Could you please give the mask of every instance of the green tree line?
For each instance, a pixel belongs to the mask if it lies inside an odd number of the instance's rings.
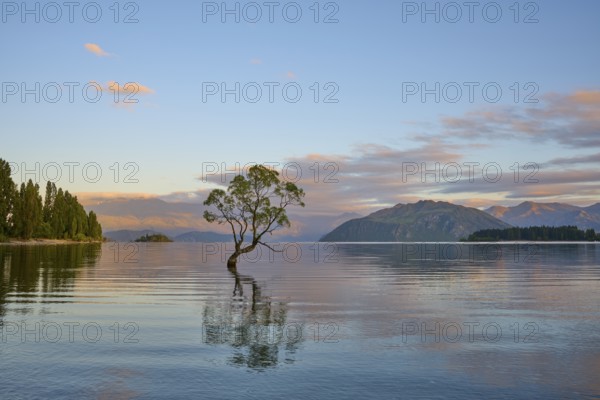
[[[40,193],[40,187],[31,180],[18,186],[12,181],[10,165],[0,158],[0,240],[5,241],[9,238],[29,239],[34,238],[62,239],[82,241],[102,239],[102,229],[94,212],[87,213],[76,197],[51,182],[47,182],[44,199]]]
[[[558,227],[544,226],[534,226],[530,227],[515,227],[503,229],[486,229],[475,232],[468,237],[467,241],[600,241],[600,234],[597,234],[594,229],[581,230],[574,226],[562,226]]]

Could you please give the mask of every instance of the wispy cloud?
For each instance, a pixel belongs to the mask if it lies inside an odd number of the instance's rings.
[[[110,81],[105,84],[102,84],[96,81],[90,81],[89,84],[93,85],[98,90],[108,93],[111,98],[114,96],[115,100],[118,96],[118,101],[111,102],[112,107],[133,112],[138,105],[140,104],[139,97],[142,96],[152,95],[156,93],[154,90],[137,82],[131,82],[121,83],[114,81]],[[153,105],[145,104],[145,106],[151,106]]]
[[[92,43],[87,43],[84,45],[85,49],[99,57],[107,57],[112,55],[103,50],[99,45]]]
[[[539,104],[527,107],[509,106],[481,109],[469,112],[461,117],[450,117],[442,119],[445,135],[451,135],[455,137],[469,140],[481,138],[490,139],[519,139],[526,138],[537,143],[549,141],[553,141],[571,148],[577,148],[600,147],[600,91],[593,90],[577,91],[572,94],[548,94],[542,97]]]
[[[548,164],[553,165],[570,165],[583,164],[600,163],[600,153],[596,153],[596,154],[580,156],[568,157],[563,157],[554,159],[549,161]]]
[[[566,149],[563,157],[539,161],[538,169],[523,169],[517,180],[510,162],[476,157],[481,146],[494,146],[489,143],[489,137],[505,138],[504,133],[511,135],[515,141],[543,140],[561,143],[574,139],[588,144],[600,138],[596,113],[600,104],[600,95],[593,91],[583,91],[568,95],[545,95],[543,104],[523,110],[515,107],[499,107],[494,109],[473,111],[457,118],[444,120],[443,128],[458,133],[451,137],[438,134],[415,136],[411,142],[400,147],[368,143],[359,144],[351,152],[344,154],[324,154],[314,153],[284,159],[275,168],[287,179],[293,181],[306,190],[306,208],[298,212],[309,215],[338,215],[344,212],[356,212],[364,214],[400,203],[414,202],[423,199],[440,200],[477,207],[488,207],[494,205],[513,205],[532,199],[543,202],[557,201],[580,205],[596,204],[600,195],[600,177],[597,172],[600,161],[600,153],[592,151],[587,154],[574,154]],[[219,173],[205,177],[199,176],[197,191],[160,196],[162,200],[201,204],[213,187],[225,185],[234,176],[230,172],[224,181]],[[483,166],[497,161],[503,173],[498,180],[493,180],[495,173],[491,169],[484,177]],[[462,167],[462,176],[456,179],[455,169],[451,167],[444,171],[444,167],[455,163]],[[414,174],[403,167],[406,163],[419,168]],[[480,164],[471,172],[466,165],[474,162]],[[485,139],[486,144],[482,145],[476,139]],[[596,130],[581,128],[587,124]]]
[[[121,83],[113,81],[109,81],[105,86],[102,86],[102,90],[107,91],[115,92],[119,92],[119,94],[131,94],[133,95],[138,94],[143,95],[154,94],[155,92],[154,90],[137,82],[133,82]]]
[[[491,182],[484,178],[480,167],[471,180],[466,174],[456,182],[435,176],[435,165],[455,163],[462,165],[469,160],[467,155],[463,154],[464,146],[446,144],[435,139],[415,147],[402,149],[376,144],[362,144],[349,154],[341,155],[314,154],[285,159],[275,168],[283,178],[294,182],[306,191],[306,208],[293,210],[294,229],[307,230],[325,217],[338,216],[343,213],[358,213],[362,215],[400,203],[411,203],[424,199],[450,202],[473,207],[485,208],[495,205],[515,205],[527,200],[546,202],[561,202],[585,206],[597,203],[600,195],[600,181],[595,168],[567,169],[557,166],[541,170],[534,176],[538,183],[515,182],[512,173],[507,173],[499,181]],[[148,228],[214,230],[219,228],[208,225],[202,218],[203,202],[214,187],[225,186],[233,177],[234,172],[229,164],[224,182],[218,172],[209,176],[199,177],[197,190],[189,192],[177,192],[160,196],[139,194],[123,195],[112,193],[79,195],[84,204],[98,210],[102,223],[111,228]],[[417,173],[404,180],[403,163],[427,164],[428,174]],[[139,197],[154,201],[138,202]],[[506,172],[510,166],[502,165]],[[103,199],[108,199],[107,204],[103,204]]]
[[[257,65],[258,65],[262,64],[262,60],[258,58],[254,58],[250,60],[250,64]]]
[[[157,198],[158,196],[154,194],[144,193],[135,193],[113,192],[78,192],[77,195],[78,199],[82,205],[86,206],[89,205],[99,204],[107,200],[118,200],[125,201],[135,199],[144,199]]]

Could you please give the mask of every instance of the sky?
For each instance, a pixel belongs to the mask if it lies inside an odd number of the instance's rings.
[[[14,181],[51,179],[83,198],[98,200],[117,197],[157,197],[170,201],[201,202],[209,190],[234,177],[220,174],[251,163],[269,163],[307,190],[307,209],[316,212],[369,211],[402,202],[431,199],[475,206],[514,205],[526,200],[590,205],[600,200],[600,54],[598,50],[600,1],[528,1],[436,2],[366,1],[312,2],[202,2],[198,1],[88,2],[2,2],[0,26],[1,126],[0,157],[12,163]]]

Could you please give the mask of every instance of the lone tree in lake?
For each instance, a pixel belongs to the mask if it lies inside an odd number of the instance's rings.
[[[228,224],[232,232],[235,244],[234,252],[227,261],[228,268],[236,268],[238,258],[243,254],[251,252],[260,244],[276,251],[261,240],[266,233],[270,234],[279,227],[290,227],[290,222],[286,213],[286,208],[291,205],[304,206],[303,198],[305,194],[303,190],[290,182],[284,182],[279,179],[279,173],[262,165],[255,165],[248,170],[247,178],[241,175],[236,176],[230,183],[227,190],[215,189],[209,195],[203,205],[216,207],[217,212],[205,211],[204,218],[211,223]],[[248,239],[248,244],[244,245],[245,239]]]

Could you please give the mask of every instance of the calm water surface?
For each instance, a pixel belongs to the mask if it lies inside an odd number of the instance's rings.
[[[498,245],[420,244],[289,245],[284,253],[256,252],[240,262],[237,274],[225,268],[223,244],[124,244],[0,247],[0,399],[70,398],[127,399],[143,398],[251,399],[428,398],[600,398],[600,246],[593,244],[508,244]]]

